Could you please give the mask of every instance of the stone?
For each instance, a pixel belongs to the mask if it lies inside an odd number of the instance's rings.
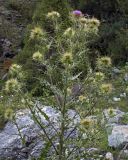
[[[120,97],[125,98],[127,96],[126,93],[122,93],[121,92]]]
[[[108,134],[108,142],[110,147],[119,148],[123,148],[126,143],[128,143],[128,125],[115,125],[112,130],[112,132],[109,136]]]
[[[118,109],[106,109],[103,111],[104,119],[106,122],[107,120],[107,124],[111,124],[114,123],[118,124],[123,116],[126,114]]]
[[[111,152],[108,152],[108,154],[107,152],[105,156],[106,160],[114,160],[113,155]]]
[[[114,67],[112,71],[114,72],[112,73],[118,74],[122,73],[121,72],[118,68]]]
[[[113,97],[113,101],[116,102],[122,101],[121,100],[121,98],[115,97]]]

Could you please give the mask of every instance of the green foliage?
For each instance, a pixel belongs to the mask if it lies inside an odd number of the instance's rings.
[[[122,64],[123,62],[127,62],[128,58],[128,56],[127,51],[128,53],[127,46],[127,25],[128,9],[128,4],[127,0],[121,1],[123,0],[101,0],[103,1],[97,0],[79,0],[81,1],[77,1],[73,2],[77,5],[75,5],[75,8],[83,9],[82,10],[85,14],[89,14],[89,16],[94,16],[101,20],[100,33],[99,40],[95,41],[92,45],[91,44],[93,52],[94,52],[96,48],[100,54],[101,55],[107,55],[111,56],[112,59],[115,64]]]
[[[118,33],[115,34],[115,38],[110,44],[109,42],[108,51],[110,53],[112,57],[115,62],[118,62],[118,60],[123,61],[128,61],[128,53],[127,55],[128,49],[128,31],[124,29],[121,30],[116,32]],[[118,47],[115,47],[116,46]]]
[[[125,114],[121,119],[121,123],[125,125],[127,125],[128,123],[128,114]]]
[[[1,130],[4,126],[6,121],[4,116],[5,112],[5,106],[4,108],[3,104],[0,104],[0,128]]]
[[[39,3],[35,12],[33,16],[33,20],[34,24],[38,24],[44,28],[50,29],[50,25],[49,27],[50,23],[46,20],[46,15],[48,12],[55,11],[59,12],[59,13],[61,16],[63,21],[65,21],[65,23],[69,24],[69,16],[68,18],[70,7],[67,0],[63,1],[64,0],[53,0],[49,1],[45,0],[43,0],[40,2]]]

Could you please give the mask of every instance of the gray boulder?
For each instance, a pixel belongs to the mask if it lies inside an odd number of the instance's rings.
[[[108,160],[114,160],[113,155],[111,152],[107,152],[105,156],[105,159]]]
[[[118,124],[123,116],[126,114],[118,109],[106,109],[103,111],[104,119],[107,123],[107,124],[111,124],[115,123]]]
[[[108,137],[108,142],[110,147],[119,148],[121,147],[122,149],[126,144],[127,142],[128,144],[128,125],[117,125],[113,127],[112,132]]]

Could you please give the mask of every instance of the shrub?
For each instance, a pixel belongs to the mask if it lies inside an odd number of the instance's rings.
[[[97,19],[94,18],[90,19],[86,18],[81,14],[77,15],[73,12],[70,16],[72,22],[71,26],[64,30],[61,28],[60,15],[58,12],[54,11],[47,14],[48,17],[53,24],[55,37],[48,33],[42,28],[38,26],[38,29],[32,29],[29,33],[29,43],[37,43],[38,47],[29,55],[31,59],[32,68],[19,67],[19,65],[13,65],[10,71],[11,72],[10,79],[5,84],[5,94],[14,94],[13,99],[11,96],[11,104],[16,104],[16,102],[21,105],[23,101],[23,104],[30,109],[34,120],[43,131],[42,137],[45,142],[45,148],[42,152],[40,159],[51,159],[48,152],[52,151],[52,159],[60,159],[58,160],[73,159],[90,158],[85,148],[91,148],[93,142],[93,148],[98,146],[101,148],[107,149],[107,138],[104,126],[105,123],[102,118],[102,113],[104,108],[109,108],[110,114],[113,117],[113,107],[118,104],[113,101],[113,96],[122,92],[123,94],[126,89],[127,82],[121,80],[127,72],[127,63],[120,74],[121,78],[119,82],[116,82],[116,78],[112,71],[112,62],[110,57],[105,56],[97,58],[96,66],[96,70],[92,70],[89,59],[88,45],[93,37],[97,36],[98,32],[98,27],[100,23]],[[44,104],[53,106],[60,115],[58,121],[59,127],[56,129],[46,113],[44,113],[38,105],[42,102]],[[31,86],[27,83],[31,81],[41,90],[36,90],[37,95],[33,96],[33,92],[29,92],[23,89]],[[48,123],[48,125],[41,124],[39,113],[45,118]],[[26,76],[22,78],[18,76],[14,79],[18,71],[30,76],[29,78]],[[72,118],[68,116],[69,109],[73,109],[76,113]],[[49,125],[56,133],[51,135],[47,129]],[[75,138],[70,135],[75,131],[79,131]],[[56,52],[47,57],[47,55],[51,49]],[[9,109],[6,114],[7,116],[13,118],[9,115],[13,111]],[[80,118],[76,123],[73,121],[77,120],[76,115]],[[117,85],[119,90],[114,90]],[[125,97],[127,100],[127,93]],[[66,136],[67,131],[68,131],[68,135]],[[98,158],[98,155],[94,155]],[[85,150],[83,151],[83,146]],[[43,90],[43,92],[39,91]]]
[[[22,69],[25,69],[17,65],[13,65],[10,71],[11,75],[11,79],[6,82],[5,87],[5,91],[7,91],[7,94],[15,93],[15,90],[18,95],[14,94],[14,98],[16,96],[20,104],[21,96],[24,100],[26,105],[30,110],[36,123],[41,127],[45,134],[45,140],[49,147],[48,149],[46,144],[46,153],[42,152],[41,158],[45,158],[49,159],[48,154],[51,147],[53,148],[53,152],[52,159],[60,159],[60,160],[72,158],[81,158],[86,156],[86,152],[82,153],[78,155],[77,152],[83,145],[81,136],[85,133],[94,135],[97,131],[95,130],[92,131],[92,126],[96,125],[98,124],[91,122],[94,120],[85,120],[86,116],[92,114],[94,111],[95,104],[97,101],[97,97],[100,96],[101,98],[100,88],[100,84],[103,79],[97,79],[97,82],[94,81],[89,83],[88,76],[93,78],[94,72],[91,72],[91,68],[88,56],[88,45],[92,36],[97,36],[98,32],[99,21],[96,19],[86,19],[81,13],[80,17],[73,14],[70,17],[73,25],[64,30],[61,27],[60,19],[59,13],[53,14],[53,11],[47,14],[53,24],[54,30],[56,36],[54,38],[49,34],[41,29],[36,30],[32,29],[29,33],[30,38],[29,41],[31,43],[38,43],[39,45],[35,51],[37,52],[32,52],[31,59],[31,63],[33,66],[32,71],[36,71],[31,79],[31,80],[35,81],[36,79],[37,86],[44,90],[44,85],[47,92],[44,94],[41,92],[43,99],[49,98],[50,100],[48,105],[53,105],[60,114],[60,118],[58,123],[60,124],[60,128],[59,133],[55,130],[54,138],[50,138],[48,133],[46,132],[46,128],[40,123],[39,118],[35,113],[36,112],[35,108],[43,115],[50,124],[54,130],[52,123],[46,114],[42,112],[38,106],[34,107],[36,101],[35,97],[31,97],[31,94],[27,94],[23,95],[22,86],[20,82],[21,80],[19,76],[17,79],[12,78],[17,74],[17,71],[23,72]],[[72,122],[76,115],[72,118],[67,116],[67,113],[70,108],[74,108],[76,110],[76,114],[80,114],[83,119],[80,125],[78,122],[78,126],[69,126]],[[70,134],[79,127],[80,133],[78,138],[74,139],[70,138]],[[56,53],[47,58],[48,50],[52,49],[54,48]],[[72,91],[75,84],[80,86],[78,90]],[[68,130],[71,130],[66,138],[64,133]],[[58,139],[58,144],[54,146],[54,140]],[[27,75],[30,74],[29,69],[23,71],[25,71]],[[57,71],[60,75],[59,79],[56,77]],[[45,70],[42,70],[42,66],[45,66]],[[84,24],[81,20],[82,17],[84,20]],[[87,144],[87,146],[90,145],[90,140]],[[73,145],[70,150],[69,146]],[[80,78],[81,74],[83,78]],[[86,87],[86,93],[84,92]],[[95,75],[94,78],[95,81]]]

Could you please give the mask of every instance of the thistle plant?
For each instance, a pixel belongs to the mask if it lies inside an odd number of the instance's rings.
[[[67,26],[67,29],[63,30],[61,26],[63,25],[60,21],[60,14],[54,11],[47,14],[46,18],[53,22],[53,36],[40,27],[33,29],[30,33],[30,38],[29,40],[32,44],[38,41],[32,56],[31,55],[32,66],[34,66],[34,73],[30,80],[36,80],[37,85],[46,92],[39,97],[35,97],[23,88],[25,88],[25,84],[23,85],[20,78],[13,77],[5,83],[5,91],[11,94],[11,93],[18,92],[17,100],[22,104],[26,105],[30,110],[34,120],[43,131],[42,137],[46,143],[46,148],[42,152],[40,160],[46,159],[66,160],[87,158],[87,153],[84,147],[85,145],[89,147],[92,140],[99,138],[101,133],[101,115],[98,110],[98,120],[92,119],[88,116],[94,115],[98,108],[101,112],[104,108],[104,105],[111,105],[107,102],[113,91],[113,86],[107,82],[107,73],[102,72],[106,69],[109,70],[112,66],[110,57],[104,57],[98,58],[96,70],[92,70],[91,63],[89,59],[89,45],[92,39],[98,35],[98,29],[100,22],[94,18],[91,19],[85,18],[81,12],[76,11],[69,15],[72,22],[71,26]],[[43,104],[54,106],[55,110],[59,113],[59,117],[57,121],[58,127],[54,126],[54,122],[49,117],[39,106],[39,101]],[[19,66],[14,65],[10,71],[12,76],[13,76],[19,73],[17,71],[23,72]],[[42,123],[40,115],[46,119],[48,126]],[[52,135],[48,132],[49,125],[54,132]],[[74,113],[72,118],[69,113],[73,109]],[[24,75],[24,83],[27,82]],[[52,152],[52,158],[49,157]],[[94,141],[96,146],[98,144]],[[102,141],[102,136],[100,140]],[[25,74],[27,74],[26,70]]]

